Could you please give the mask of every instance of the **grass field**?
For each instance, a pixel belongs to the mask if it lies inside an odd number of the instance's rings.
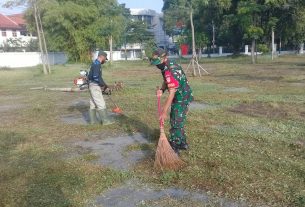
[[[176,186],[191,190],[202,190],[210,192],[221,197],[244,201],[254,206],[305,206],[305,56],[287,56],[278,58],[272,62],[266,58],[261,58],[256,65],[249,64],[250,60],[246,58],[237,58],[203,59],[202,65],[211,75],[207,75],[201,70],[203,77],[193,77],[188,69],[188,78],[193,90],[196,104],[205,106],[191,109],[188,117],[187,128],[190,150],[181,154],[182,158],[189,163],[187,167],[178,172],[154,172],[152,157],[148,157],[131,171],[123,172],[92,164],[89,160],[95,158],[89,156],[81,158],[65,159],[66,154],[72,153],[68,143],[78,139],[89,139],[93,133],[102,133],[107,137],[114,137],[120,134],[132,134],[138,132],[145,134],[152,142],[149,146],[131,146],[129,150],[142,147],[154,150],[158,135],[158,123],[156,115],[156,106],[155,87],[161,84],[161,77],[158,71],[146,62],[117,62],[106,66],[103,72],[106,82],[111,85],[115,81],[123,81],[124,89],[113,94],[113,98],[124,111],[124,116],[120,117],[117,124],[106,127],[102,126],[70,125],[64,123],[59,119],[62,115],[74,112],[70,105],[76,99],[89,97],[88,93],[70,93],[39,90],[30,90],[30,88],[42,86],[55,87],[71,87],[80,69],[86,69],[84,65],[71,64],[63,66],[53,66],[51,75],[44,76],[39,68],[19,69],[0,69],[0,117],[0,206],[10,207],[35,206],[86,206],[95,195],[115,186],[132,177],[166,186]],[[181,60],[182,67],[187,68],[188,60]],[[111,109],[111,102],[106,103]]]

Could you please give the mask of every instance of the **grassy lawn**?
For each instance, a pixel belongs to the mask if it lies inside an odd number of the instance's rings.
[[[63,115],[73,113],[72,102],[80,98],[89,98],[88,93],[70,93],[29,89],[42,86],[55,87],[71,87],[80,70],[87,66],[74,64],[62,66],[54,66],[51,75],[45,76],[36,68],[10,70],[0,69],[1,80],[0,86],[0,206],[87,206],[95,196],[107,189],[115,186],[132,177],[138,177],[147,182],[151,182],[166,186],[176,186],[192,190],[205,190],[219,196],[244,201],[255,206],[305,206],[305,56],[286,56],[275,59],[272,63],[268,58],[260,58],[258,64],[251,66],[249,58],[235,58],[203,59],[202,66],[212,74],[208,75],[201,71],[203,77],[191,77],[191,69],[188,70],[189,81],[193,89],[196,103],[205,104],[206,108],[191,108],[188,118],[187,127],[190,150],[182,153],[182,158],[188,163],[187,167],[178,172],[154,172],[152,157],[148,158],[135,167],[135,171],[125,172],[116,171],[103,166],[98,166],[88,162],[88,157],[65,159],[66,155],[74,152],[69,143],[81,139],[91,139],[94,133],[103,133],[105,138],[123,134],[144,133],[153,143],[149,146],[131,146],[129,150],[140,147],[154,149],[158,136],[158,127],[155,91],[156,86],[161,84],[161,77],[158,71],[146,62],[117,62],[106,66],[103,72],[106,82],[111,85],[116,81],[124,81],[124,90],[116,92],[111,96],[124,111],[124,116],[119,118],[119,124],[106,127],[102,126],[68,125],[59,118]],[[188,60],[180,60],[181,65],[186,69],[188,64]],[[106,100],[108,107],[112,107],[111,102]]]

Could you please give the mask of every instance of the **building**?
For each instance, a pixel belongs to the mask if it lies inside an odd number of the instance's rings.
[[[172,43],[169,36],[167,35],[163,29],[163,15],[162,13],[160,14],[153,10],[147,9],[130,9],[131,14],[133,19],[139,20],[144,22],[148,25],[148,30],[154,34],[155,40],[158,47],[168,48]]]
[[[156,43],[158,47],[166,48],[170,48],[174,45],[171,40],[171,38],[167,35],[163,29],[163,14],[157,13],[156,11],[148,9],[130,9],[130,13],[131,15],[133,20],[137,20],[145,22],[148,28],[147,28],[150,32],[154,34],[154,38]],[[126,46],[127,54],[127,58],[130,59],[139,58],[142,56],[143,52],[141,48],[141,44],[127,44]],[[122,55],[122,59],[125,55],[125,52],[122,52],[121,57]],[[123,45],[122,50],[126,49]]]
[[[24,18],[23,19],[23,14],[6,15],[0,14],[0,47],[3,51],[5,47],[24,48],[32,40],[37,38],[32,36],[27,30],[26,27],[26,22]]]

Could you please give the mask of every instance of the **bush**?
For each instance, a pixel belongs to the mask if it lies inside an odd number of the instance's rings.
[[[267,45],[265,44],[259,44],[258,43],[257,48],[258,51],[264,53],[262,54],[267,53],[269,52],[269,49]]]

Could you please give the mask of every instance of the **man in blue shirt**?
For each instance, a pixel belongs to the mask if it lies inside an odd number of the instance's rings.
[[[109,93],[109,89],[107,85],[104,81],[102,77],[102,64],[106,63],[107,57],[107,53],[103,51],[99,51],[98,54],[97,58],[91,65],[90,71],[88,76],[90,96],[90,108],[89,112],[90,124],[93,124],[98,123],[97,116],[96,118],[96,113],[98,113],[103,125],[108,125],[114,123],[109,117],[107,113],[106,106],[103,96],[102,92],[102,88],[103,88],[105,93]]]

